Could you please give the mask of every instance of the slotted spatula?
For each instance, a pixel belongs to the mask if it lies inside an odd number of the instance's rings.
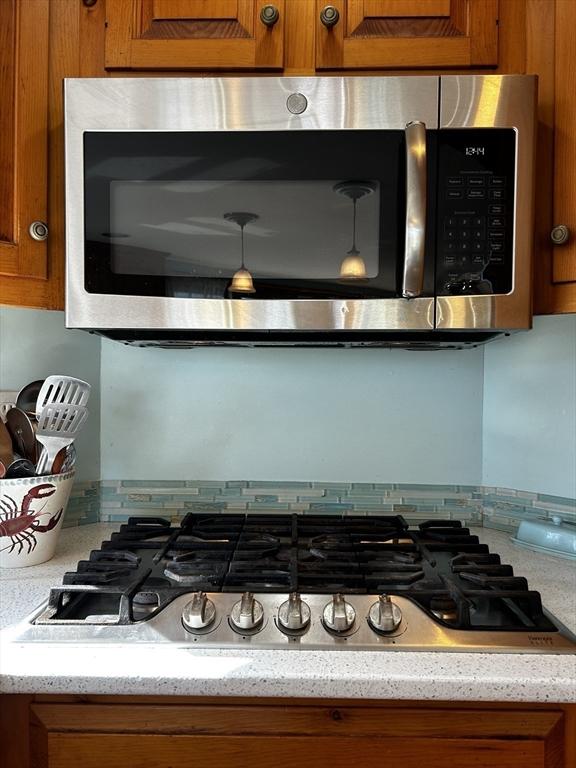
[[[50,473],[58,452],[72,443],[83,425],[88,415],[88,409],[83,406],[62,404],[64,405],[48,405],[43,408],[39,417],[36,439],[44,446],[36,468],[37,474]]]
[[[85,406],[89,397],[91,388],[89,383],[77,378],[63,375],[51,375],[45,379],[39,391],[36,403],[36,416],[39,421],[40,414],[46,405],[66,405]]]

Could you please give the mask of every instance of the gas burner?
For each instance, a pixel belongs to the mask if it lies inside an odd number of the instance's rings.
[[[130,643],[141,637],[153,642],[191,642],[219,647],[259,647],[306,648],[439,648],[485,650],[487,642],[498,650],[546,650],[552,652],[575,652],[576,642],[543,610],[539,593],[529,590],[528,583],[457,521],[430,521],[411,529],[401,516],[344,517],[288,514],[235,514],[209,515],[189,513],[179,528],[160,518],[132,518],[66,577],[62,586],[52,590],[47,610],[36,619],[36,630],[43,624],[62,624],[61,631],[67,633],[72,625],[87,627],[84,637],[91,639],[89,627],[99,623],[113,640],[113,629],[125,627]]]

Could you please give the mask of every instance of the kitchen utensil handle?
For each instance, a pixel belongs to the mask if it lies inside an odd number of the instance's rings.
[[[402,294],[403,298],[412,298],[420,296],[423,290],[426,223],[426,201],[427,179],[426,146],[426,125],[420,121],[414,121],[407,124],[405,128],[406,152],[406,204],[405,249],[403,273]]]

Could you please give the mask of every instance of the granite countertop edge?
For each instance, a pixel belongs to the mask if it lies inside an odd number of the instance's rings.
[[[200,650],[163,645],[144,644],[135,646],[22,644],[12,638],[15,624],[26,619],[48,595],[50,587],[59,584],[63,573],[74,568],[77,562],[118,527],[104,523],[63,530],[56,558],[45,564],[29,568],[0,571],[0,694],[99,694],[232,697],[264,697],[475,701],[576,703],[576,655],[397,651],[383,652],[355,651]],[[506,534],[479,528],[476,533],[520,573],[527,576],[531,587],[541,591],[544,605],[572,631],[576,630],[576,569],[566,561],[514,548]]]

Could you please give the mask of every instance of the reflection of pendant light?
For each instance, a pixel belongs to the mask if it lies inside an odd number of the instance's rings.
[[[223,214],[225,219],[233,222],[239,226],[241,231],[241,266],[234,274],[230,285],[228,289],[229,293],[255,293],[252,277],[251,273],[245,268],[244,261],[244,227],[251,222],[259,218],[256,214],[245,212],[232,212]]]
[[[363,181],[346,181],[338,183],[334,187],[334,191],[347,197],[353,201],[353,227],[352,246],[343,260],[340,267],[340,280],[344,281],[367,282],[367,274],[365,262],[356,247],[356,208],[357,200],[372,193],[376,186],[373,182]]]

